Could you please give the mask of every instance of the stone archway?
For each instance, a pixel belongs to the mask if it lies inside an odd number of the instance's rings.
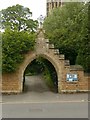
[[[88,77],[86,77],[84,76],[84,72],[81,66],[72,66],[69,64],[69,60],[65,60],[64,55],[60,54],[59,55],[59,50],[54,48],[54,45],[49,43],[49,40],[44,38],[44,32],[42,29],[37,32],[37,37],[34,51],[31,51],[26,54],[25,53],[25,58],[22,64],[21,63],[17,71],[14,73],[9,74],[9,73],[6,74],[2,74],[2,84],[0,84],[0,88],[2,91],[2,93],[18,93],[22,92],[23,88],[23,75],[25,70],[28,65],[29,64],[35,59],[40,56],[48,60],[54,67],[57,73],[58,81],[58,93],[65,92],[69,92],[84,91],[88,91]],[[68,73],[71,74],[77,74],[78,78],[78,81],[74,82],[68,82],[66,76]]]
[[[23,63],[20,67],[18,73],[19,71],[19,76],[20,80],[18,80],[22,83],[20,83],[21,85],[20,89],[21,87],[20,91],[22,92],[23,88],[23,75],[26,68],[33,60],[40,56],[41,57],[46,59],[53,65],[55,69],[57,74],[58,81],[60,84],[60,80],[61,76],[60,77],[61,73],[61,70],[58,63],[56,61],[55,63],[55,58],[54,57],[52,58],[53,57],[49,55],[51,54],[38,54],[38,57],[36,53],[37,52],[32,52],[28,53],[25,57],[26,58]]]
[[[25,59],[24,61],[20,66],[18,72],[19,74],[20,88],[21,93],[23,89],[23,75],[26,68],[33,60],[39,57],[39,56],[48,60],[54,67],[56,71],[58,80],[58,91],[60,92],[61,89],[60,82],[62,79],[62,75],[64,67],[64,61],[63,63],[64,59],[64,56],[61,56],[61,60],[59,60],[58,51],[57,49],[54,49],[54,46],[52,44],[50,45],[47,39],[44,39],[44,35],[42,30],[40,31],[39,31],[36,42],[35,49],[34,51],[30,52],[29,52],[25,55]]]
[[[50,58],[47,57],[49,56],[41,55],[41,53],[38,57],[37,55],[35,59],[31,59],[33,60],[28,64],[23,72],[23,77],[22,79],[23,83],[22,88],[23,86],[23,92],[33,91],[36,90],[34,91],[38,90],[37,91],[41,90],[41,91],[47,90],[43,88],[48,88],[46,89],[56,93],[58,92],[58,76],[57,72],[58,74],[57,66],[54,65],[56,64],[52,64]],[[46,70],[47,68],[48,70],[50,74],[48,75],[52,76],[50,78],[52,79],[45,79],[46,73],[47,73]],[[42,59],[42,63],[37,62],[37,60],[40,60],[38,59]],[[38,88],[38,86],[41,86],[41,88]],[[34,86],[37,86],[37,89],[36,87]],[[45,86],[47,87],[44,87]],[[35,87],[35,90],[34,88]],[[42,87],[42,90],[41,89]]]

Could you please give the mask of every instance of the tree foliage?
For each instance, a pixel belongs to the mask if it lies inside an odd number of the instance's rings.
[[[88,49],[89,48],[88,31],[88,4],[80,3],[78,2],[77,4],[76,2],[74,3],[70,2],[72,3],[66,3],[61,7],[53,10],[51,14],[45,19],[44,24],[44,28],[46,31],[46,37],[48,37],[52,43],[54,43],[57,48],[59,48],[60,52],[61,53],[65,54],[66,58],[70,60],[71,64],[75,64],[77,60],[77,64],[81,64],[85,69],[86,70],[88,69],[88,65],[89,55],[87,55],[87,60],[83,59],[81,52],[81,51],[85,52],[83,53],[86,57],[87,52],[89,52]],[[86,62],[85,63],[87,67],[86,68],[84,64],[82,63]],[[84,62],[79,62],[82,60]],[[86,48],[87,50],[85,50]]]
[[[89,19],[90,13],[90,3],[88,3],[88,10],[87,15],[88,13],[87,20],[88,21],[82,21],[87,23],[85,23],[86,25],[86,30],[84,26],[83,29],[85,29],[84,33],[83,34],[84,38],[80,46],[79,47],[78,55],[76,61],[76,63],[81,64],[84,68],[86,72],[90,72],[90,17]]]
[[[1,17],[2,29],[4,29],[8,27],[9,27],[13,30],[16,30],[21,31],[23,30],[28,31],[26,30],[30,31],[34,31],[37,27],[37,21],[35,21],[31,19],[32,13],[29,8],[21,6],[22,5],[17,4],[16,6],[8,7],[7,9],[3,9],[1,12]]]
[[[17,69],[19,64],[23,61],[24,57],[24,54],[28,52],[29,50],[33,50],[35,42],[35,34],[31,34],[27,32],[21,31],[22,32],[14,31],[7,29],[2,35],[2,71],[5,72],[13,72]]]

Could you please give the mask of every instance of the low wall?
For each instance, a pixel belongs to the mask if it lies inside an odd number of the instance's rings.
[[[18,79],[18,74],[16,73],[11,73],[9,74],[2,74],[2,93],[19,93],[20,91],[21,83]]]
[[[69,92],[67,93],[76,92],[87,92],[89,90],[90,82],[90,76],[86,75],[83,76],[83,71],[77,71],[78,77],[78,81],[76,82],[67,82],[66,80],[66,76],[65,72],[63,78],[60,83],[60,85],[58,82],[58,92],[60,93]],[[2,85],[0,85],[2,88],[1,92],[4,93],[18,93],[22,92],[21,90],[21,86],[22,82],[21,84],[22,81],[19,80],[18,75],[17,73],[12,73],[14,74],[3,74],[2,77]],[[76,73],[76,71],[71,71],[71,73]],[[60,88],[60,92],[59,90]]]
[[[63,79],[62,79],[60,84],[57,86],[61,86],[62,88],[61,92],[63,93],[64,92],[69,92],[67,93],[76,92],[88,92],[90,89],[90,75],[86,74],[88,75],[84,74],[84,72],[81,68],[79,71],[76,67],[76,69],[74,68],[70,69],[70,67],[67,67],[63,72]],[[78,81],[77,79],[77,81],[73,81],[71,82],[67,81],[66,76],[68,73],[71,74],[77,74]]]

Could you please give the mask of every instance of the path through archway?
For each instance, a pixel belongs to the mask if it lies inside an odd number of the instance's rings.
[[[51,91],[57,93],[58,91],[58,80],[57,73],[54,67],[51,62],[46,59],[45,59],[41,57],[38,58],[33,60],[26,68],[24,72],[23,79],[24,77],[23,82],[23,91],[26,92],[31,92],[29,91],[38,92],[42,92]]]

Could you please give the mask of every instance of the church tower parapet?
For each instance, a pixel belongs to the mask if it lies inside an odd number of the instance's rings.
[[[47,16],[51,13],[52,9],[62,6],[62,0],[47,0]]]

